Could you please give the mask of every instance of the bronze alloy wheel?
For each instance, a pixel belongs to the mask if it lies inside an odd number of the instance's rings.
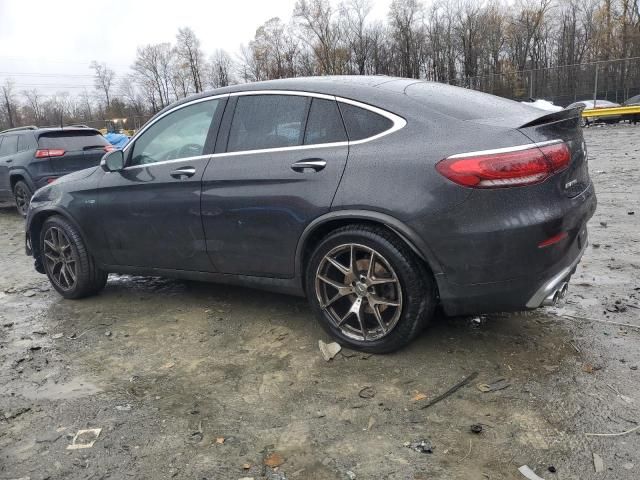
[[[373,341],[381,339],[391,332],[400,318],[402,311],[402,291],[398,277],[388,261],[378,252],[372,248],[357,243],[348,243],[336,247],[327,253],[320,262],[316,273],[315,290],[320,307],[327,313],[335,325],[345,336],[358,341]]]
[[[74,289],[77,279],[77,262],[69,239],[63,230],[54,226],[50,226],[45,233],[43,255],[45,266],[51,280],[62,290],[67,291]]]

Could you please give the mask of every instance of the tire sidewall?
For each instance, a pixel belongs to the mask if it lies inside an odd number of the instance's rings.
[[[44,257],[44,240],[46,233],[51,227],[55,227],[63,231],[69,240],[71,247],[72,253],[76,260],[76,281],[74,287],[69,290],[65,290],[59,287],[52,278],[44,258],[43,261],[45,272],[51,284],[58,293],[64,297],[70,299],[77,298],[83,295],[84,291],[83,286],[90,281],[87,267],[78,248],[77,241],[82,241],[77,232],[68,222],[59,217],[55,216],[48,218],[44,223],[40,235],[40,250]]]
[[[341,344],[358,350],[376,353],[385,353],[397,350],[409,342],[421,331],[432,312],[435,302],[435,297],[429,275],[415,258],[408,257],[407,252],[400,249],[393,242],[369,229],[354,229],[335,232],[319,243],[309,261],[305,275],[307,295],[312,308],[324,330],[337,340]],[[399,280],[403,301],[402,310],[399,320],[390,333],[380,339],[371,341],[359,341],[346,336],[341,331],[334,323],[329,314],[321,308],[316,291],[316,273],[322,258],[335,247],[349,243],[356,243],[372,248],[386,259],[394,270]]]

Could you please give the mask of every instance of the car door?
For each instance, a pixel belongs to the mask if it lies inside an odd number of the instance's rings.
[[[0,197],[4,198],[4,199],[12,197],[9,172],[15,158],[14,158],[17,152],[17,145],[18,135],[6,135],[0,138]]]
[[[201,180],[215,143],[215,137],[226,101],[225,97],[211,97],[179,106],[153,121],[124,150],[125,168],[118,172],[104,173],[99,185],[98,204],[99,214],[95,220],[102,223],[103,233],[115,265],[197,271],[213,271],[206,251],[200,213]]]
[[[334,98],[320,95],[315,97],[293,92],[289,94],[243,93],[231,98],[223,122],[215,153],[203,176],[202,216],[209,255],[218,272],[258,276],[291,277],[294,273],[294,258],[298,240],[305,227],[315,218],[329,210],[347,159],[348,145],[345,130]]]

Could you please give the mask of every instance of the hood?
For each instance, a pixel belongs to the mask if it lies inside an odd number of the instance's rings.
[[[100,167],[95,166],[89,168],[77,171],[63,176],[54,181],[53,184],[60,185],[60,184],[72,182],[84,179],[90,177]]]

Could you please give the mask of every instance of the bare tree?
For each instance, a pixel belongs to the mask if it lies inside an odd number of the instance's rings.
[[[177,43],[175,48],[177,59],[182,68],[188,69],[195,92],[198,93],[203,91],[203,85],[204,55],[201,49],[200,41],[190,27],[179,28],[176,38]]]
[[[218,49],[212,54],[209,64],[210,71],[209,74],[209,85],[214,88],[224,87],[234,83],[233,75],[234,63],[232,59],[228,53],[222,49]]]
[[[110,109],[111,99],[111,91],[114,81],[116,75],[114,70],[110,69],[105,63],[101,64],[93,60],[91,67],[94,71],[94,81],[96,90],[100,91],[104,95],[105,103],[105,110]]]
[[[14,128],[17,124],[18,121],[17,116],[17,108],[16,101],[14,97],[13,86],[13,82],[8,78],[0,89],[3,111],[2,111],[5,121],[9,128]]]
[[[41,125],[44,120],[44,113],[43,98],[41,94],[35,89],[29,90],[23,90],[22,94],[26,101],[26,106],[30,109],[33,116],[33,122],[37,125]]]
[[[345,26],[345,32],[347,39],[348,45],[352,55],[352,60],[355,64],[357,73],[363,76],[366,72],[366,68],[371,46],[372,39],[366,27],[366,21],[372,9],[372,0],[350,0],[342,4],[340,10]]]

